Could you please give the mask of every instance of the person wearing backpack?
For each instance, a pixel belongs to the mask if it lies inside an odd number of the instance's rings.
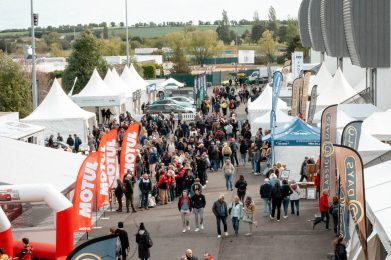
[[[282,196],[282,189],[279,181],[276,181],[271,191],[270,196],[272,204],[272,211],[270,217],[271,220],[273,220],[275,216],[275,212],[277,209],[277,219],[278,223],[280,221],[281,209],[281,205],[283,197]]]
[[[223,160],[225,161],[229,160],[231,161],[232,150],[231,149],[228,145],[229,144],[225,143],[224,144],[222,148],[222,154],[224,158]]]
[[[343,242],[343,238],[341,236],[333,241],[334,249],[334,259],[337,260],[347,260],[347,255],[346,246]]]
[[[334,232],[336,236],[337,234],[338,220],[339,206],[339,202],[338,197],[334,196],[333,199],[333,201],[330,206],[329,211],[329,212],[333,219],[334,228]]]
[[[149,232],[145,229],[144,223],[140,223],[140,226],[138,231],[136,235],[136,242],[138,245],[138,253],[139,259],[144,260],[146,260],[150,258],[150,249],[153,245],[153,243],[150,237],[150,236]]]
[[[240,174],[239,179],[235,184],[235,188],[237,188],[237,194],[241,202],[244,203],[244,198],[246,194],[247,184],[247,182],[245,180],[243,175],[241,175]]]

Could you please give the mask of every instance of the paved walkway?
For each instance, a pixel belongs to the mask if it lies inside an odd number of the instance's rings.
[[[98,225],[104,228],[94,230],[89,235],[93,237],[107,234],[110,227],[116,227],[118,221],[124,221],[131,243],[131,251],[128,259],[137,259],[137,247],[134,236],[137,231],[140,222],[145,222],[146,229],[150,232],[154,245],[151,249],[151,259],[179,259],[185,252],[186,248],[191,248],[196,256],[201,260],[203,252],[207,251],[213,255],[215,259],[225,260],[250,259],[271,259],[275,260],[284,259],[326,259],[326,254],[331,251],[331,241],[333,237],[333,231],[325,231],[324,226],[318,225],[315,231],[308,220],[313,218],[314,214],[318,212],[317,201],[300,200],[300,216],[291,215],[286,219],[282,218],[280,222],[272,221],[267,217],[263,217],[263,203],[259,195],[259,188],[265,177],[252,175],[249,165],[245,167],[238,167],[236,176],[243,174],[248,183],[248,195],[252,196],[256,204],[256,218],[259,227],[254,229],[252,237],[247,237],[243,234],[248,233],[248,224],[241,222],[238,238],[233,236],[232,222],[228,220],[229,237],[217,238],[216,221],[211,209],[213,202],[218,199],[219,194],[224,194],[227,202],[230,203],[237,191],[226,191],[224,175],[220,172],[208,172],[209,181],[204,192],[207,202],[204,215],[204,223],[205,229],[199,232],[194,232],[194,214],[190,217],[191,232],[182,233],[182,225],[179,213],[177,209],[177,200],[173,203],[146,211],[139,211],[134,214],[112,212],[105,215],[110,219],[99,220]],[[243,105],[236,111],[240,120],[246,118]]]

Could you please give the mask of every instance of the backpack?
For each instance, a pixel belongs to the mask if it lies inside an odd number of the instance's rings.
[[[346,260],[347,258],[346,246],[342,244],[337,244],[335,250],[335,260]]]
[[[226,156],[230,156],[230,155],[232,152],[231,148],[228,146],[227,146],[224,151],[224,155]]]
[[[337,217],[339,212],[338,205],[332,205],[332,207],[331,212],[332,216]]]
[[[246,190],[246,183],[244,182],[240,182],[239,186],[238,187],[238,191],[241,192],[245,192]]]
[[[275,198],[282,198],[282,196],[281,187],[279,186],[275,186],[272,191],[272,197]]]

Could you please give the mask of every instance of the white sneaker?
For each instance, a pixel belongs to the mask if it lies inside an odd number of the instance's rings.
[[[208,180],[206,180],[206,183],[208,183]]]
[[[191,231],[190,230],[190,226],[187,226],[187,230]]]
[[[197,228],[193,231],[197,232],[201,229]]]
[[[204,229],[204,225],[202,223],[200,227],[201,229],[202,231]]]
[[[216,236],[219,238],[221,238],[221,235]]]
[[[282,217],[285,219],[289,217],[286,215]]]
[[[226,232],[223,234],[227,237],[228,236],[228,232]]]
[[[186,232],[186,228],[185,227],[182,231],[184,234]]]

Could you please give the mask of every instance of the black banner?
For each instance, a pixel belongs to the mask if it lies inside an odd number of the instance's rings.
[[[114,234],[110,235],[104,236],[92,239],[82,244],[77,247],[68,255],[67,260],[92,260],[115,259],[120,259],[121,253],[121,246],[118,234]]]

